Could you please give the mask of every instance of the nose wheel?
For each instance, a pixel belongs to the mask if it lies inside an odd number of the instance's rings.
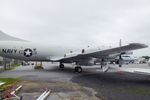
[[[76,66],[75,68],[75,72],[81,73],[82,71],[82,67],[80,66]]]

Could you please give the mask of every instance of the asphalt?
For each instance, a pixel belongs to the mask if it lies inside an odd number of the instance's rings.
[[[54,97],[56,99],[58,95],[59,94],[65,95],[67,94],[63,94],[65,89],[68,89],[65,91],[72,91],[70,92],[74,94],[79,96],[77,97],[82,97],[78,95],[84,95],[84,97],[92,97],[93,100],[149,100],[150,96],[150,76],[145,75],[141,75],[130,73],[117,72],[116,70],[112,69],[110,69],[107,73],[103,73],[99,68],[99,65],[93,66],[94,67],[89,66],[85,66],[83,67],[83,71],[82,73],[78,73],[74,72],[74,68],[70,65],[69,64],[65,65],[65,69],[62,70],[58,68],[58,64],[57,63],[53,64],[49,63],[44,63],[44,69],[42,70],[34,70],[33,66],[22,66],[14,70],[2,72],[0,73],[0,77],[4,77],[21,78],[24,82],[24,84],[26,84],[30,81],[33,85],[34,84],[38,82],[40,83],[39,86],[44,83],[45,84],[54,90],[58,90],[57,94],[53,94],[52,98]],[[122,67],[132,68],[130,67],[143,68],[150,68],[147,64],[133,64],[129,65],[125,65]],[[118,66],[116,65],[110,65],[116,67]],[[63,86],[66,84],[70,84],[67,86]],[[60,84],[65,84],[62,86],[60,86]],[[77,98],[77,100],[81,99],[82,98]],[[57,82],[58,86],[53,86],[56,85]],[[46,84],[48,83],[51,84],[51,85]],[[52,100],[53,99],[48,99],[48,100]],[[60,88],[61,87],[61,90],[59,90]],[[72,88],[75,87],[77,88]],[[28,100],[30,99],[25,99]]]

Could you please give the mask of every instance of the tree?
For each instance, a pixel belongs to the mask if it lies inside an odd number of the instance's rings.
[[[148,56],[142,56],[142,58],[146,58],[144,59],[149,60],[150,57]]]

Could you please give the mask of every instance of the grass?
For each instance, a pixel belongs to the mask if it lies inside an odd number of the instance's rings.
[[[120,92],[126,92],[135,94],[140,95],[145,95],[143,96],[150,95],[150,88],[148,87],[131,87],[129,88],[118,88],[117,90]],[[115,89],[114,88],[114,90],[115,90]]]
[[[144,88],[139,87],[137,88],[129,89],[129,91],[140,95],[150,95],[150,88],[142,87]]]
[[[18,78],[0,78],[0,79],[1,82],[5,82],[5,84],[0,87],[0,90],[5,90],[11,87],[16,84],[19,80]]]
[[[0,68],[0,71],[4,69],[2,68]]]
[[[5,70],[11,70],[15,69],[21,65],[19,64],[13,64],[9,67],[8,65]],[[4,68],[1,68],[0,70],[3,71],[4,71]]]
[[[43,68],[40,64],[36,66],[35,65],[34,69],[43,69]]]
[[[21,65],[19,64],[13,64],[10,66],[15,67],[19,67]]]

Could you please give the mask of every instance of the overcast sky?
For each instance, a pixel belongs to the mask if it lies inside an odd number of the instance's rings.
[[[0,0],[0,30],[12,36],[36,42],[41,42],[49,44],[59,45],[63,46],[86,47],[87,45],[94,46],[100,46],[104,45],[111,46],[118,46],[119,39],[122,39],[122,44],[127,44],[133,42],[146,43],[144,44],[150,45],[150,0]],[[150,48],[146,49],[140,50],[134,52],[134,55],[150,55]]]

